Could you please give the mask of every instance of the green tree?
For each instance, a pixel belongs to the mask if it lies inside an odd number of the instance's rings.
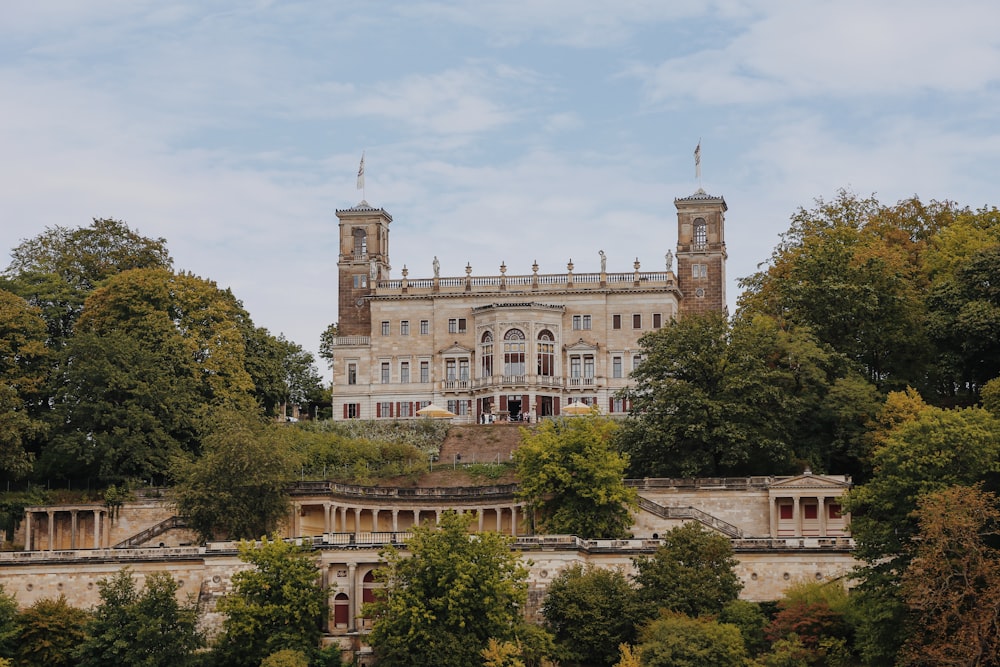
[[[378,573],[385,586],[377,592],[376,601],[367,606],[364,613],[374,618],[370,641],[383,667],[467,667],[481,662],[481,653],[491,638],[501,642],[515,641],[522,623],[521,610],[526,600],[527,569],[510,549],[512,538],[491,532],[470,535],[471,514],[445,513],[438,527],[417,527],[407,545],[410,557],[391,547],[382,553],[387,563]]]
[[[658,609],[681,613],[693,617],[719,614],[728,602],[736,599],[743,586],[733,569],[737,563],[729,539],[720,534],[708,531],[699,524],[690,521],[669,531],[663,536],[663,545],[651,556],[641,556],[632,560],[636,569],[635,581],[638,585],[639,602],[645,607],[645,618],[653,617]]]
[[[708,617],[692,618],[680,613],[666,612],[660,617],[652,621],[643,629],[638,650],[643,667],[717,667],[721,665],[740,667],[747,664],[747,656],[739,630],[734,626],[720,623]]]
[[[532,513],[540,518],[540,528],[551,533],[568,534],[596,538],[615,538],[625,536],[632,522],[629,511],[637,507],[637,496],[634,490],[625,486],[623,478],[628,459],[613,449],[612,436],[617,425],[610,419],[593,415],[545,421],[532,431],[522,428],[522,442],[513,454],[520,482],[519,497],[525,500]]]
[[[928,237],[954,217],[951,205],[933,203],[927,207],[916,199],[898,203],[896,207],[885,207],[873,197],[863,198],[842,190],[831,203],[818,199],[813,210],[798,210],[765,269],[740,282],[746,290],[740,299],[740,312],[761,313],[811,329],[820,340],[865,367],[868,379],[886,390],[922,382],[928,362],[923,291],[928,282],[920,259]]]
[[[274,433],[275,426],[264,425],[257,416],[230,412],[221,412],[213,417],[209,435],[203,439],[203,455],[197,460],[177,459],[175,474],[178,482],[174,489],[174,500],[179,512],[203,539],[252,539],[272,533],[289,512],[289,499],[287,489],[297,458]]]
[[[308,656],[301,651],[290,649],[284,649],[272,654],[266,658],[260,663],[260,667],[310,667]]]
[[[339,334],[339,323],[332,323],[321,333],[320,338],[319,356],[326,360],[329,368],[333,368],[334,358],[334,352],[335,342]]]
[[[919,527],[914,556],[901,577],[901,597],[911,613],[912,630],[901,651],[900,665],[956,664],[969,665],[997,665],[1000,657],[1000,552],[996,547],[1000,526],[1000,509],[996,495],[974,487],[953,486],[921,497],[916,512]]]
[[[283,649],[298,650],[311,657],[317,654],[325,603],[325,593],[321,586],[314,558],[308,547],[297,546],[281,540],[264,538],[259,544],[244,542],[239,545],[240,560],[253,566],[232,576],[233,590],[218,602],[217,610],[226,616],[216,650],[221,664],[234,667],[258,667],[265,658]]]
[[[633,373],[635,386],[626,392],[633,409],[618,438],[621,448],[630,455],[630,476],[695,476],[737,474],[772,474],[809,466],[820,471],[835,467],[852,472],[864,447],[864,424],[877,407],[875,392],[862,381],[844,357],[821,345],[805,330],[781,328],[775,320],[758,315],[730,322],[720,315],[688,316],[640,339],[645,359]]]
[[[113,664],[129,667],[170,667],[194,664],[194,653],[203,643],[198,627],[198,612],[196,603],[190,601],[186,604],[178,603],[176,595],[179,585],[169,573],[153,573],[147,576],[144,588],[140,591],[137,587],[131,571],[128,567],[120,569],[114,576],[98,582],[101,602],[94,610],[88,629],[88,638],[80,648],[78,664],[82,667],[100,667]]]
[[[737,626],[744,641],[744,645],[749,655],[756,656],[767,648],[765,629],[768,623],[768,618],[759,604],[747,600],[735,599],[727,603],[722,609],[718,617],[719,622]]]
[[[38,417],[45,395],[44,391],[47,378],[46,326],[37,308],[30,306],[23,298],[0,288],[0,472],[16,478],[30,471],[31,459],[27,447],[32,439],[43,432],[44,424]]]
[[[857,643],[864,658],[871,664],[888,664],[893,661],[906,635],[906,608],[899,594],[900,576],[910,563],[919,527],[914,512],[922,496],[955,485],[970,486],[988,479],[1000,469],[1000,419],[980,408],[953,410],[927,407],[913,416],[901,418],[896,426],[884,431],[872,456],[873,478],[849,492],[847,506],[852,514],[852,531],[857,544],[855,554],[865,565],[858,573],[861,581],[856,598],[861,617],[857,631]]]
[[[0,658],[10,658],[14,656],[17,646],[19,630],[18,619],[18,605],[15,597],[7,593],[5,589],[0,584]]]
[[[58,226],[47,228],[42,234],[24,241],[11,251],[12,261],[3,274],[9,281],[9,288],[40,309],[48,325],[50,345],[57,350],[71,337],[74,322],[81,312],[86,296],[107,278],[124,271],[149,268],[170,269],[172,265],[165,239],[144,237],[123,222],[111,219],[95,219],[89,227],[70,228]]]
[[[89,296],[74,335],[61,354],[54,380],[51,439],[41,457],[40,469],[51,476],[98,476],[114,481],[122,478],[164,476],[169,461],[181,452],[197,453],[200,445],[200,419],[214,410],[229,409],[254,412],[253,383],[245,368],[244,328],[247,315],[233,295],[198,277],[153,269],[139,269],[112,276]]]
[[[567,665],[613,665],[619,657],[619,646],[624,643],[634,643],[636,638],[637,595],[633,585],[620,569],[608,569],[574,564],[562,570],[549,584],[542,606],[542,613],[548,626],[553,632],[558,649],[560,662]]]
[[[78,646],[87,639],[85,628],[90,617],[87,612],[69,605],[63,595],[57,599],[45,598],[37,601],[19,614],[18,623],[20,627],[16,655],[17,664],[23,667],[73,667],[77,664],[75,656]]]

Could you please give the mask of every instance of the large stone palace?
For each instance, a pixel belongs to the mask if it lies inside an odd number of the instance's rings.
[[[435,256],[432,277],[411,279],[405,266],[400,279],[390,279],[389,235],[392,215],[363,201],[353,208],[335,211],[339,220],[338,301],[339,329],[333,347],[333,414],[335,419],[394,419],[410,417],[432,402],[458,415],[456,422],[480,421],[487,417],[516,420],[556,416],[570,401],[599,406],[602,412],[614,415],[629,409],[615,393],[628,385],[631,369],[640,361],[639,337],[684,314],[726,310],[725,281],[726,246],[724,241],[726,202],[701,190],[674,201],[677,211],[677,246],[661,255],[656,267],[643,267],[637,257],[630,270],[608,272],[602,250],[600,273],[575,273],[572,260],[564,273],[541,273],[536,261],[530,274],[509,275],[504,263],[495,275],[475,275],[468,264],[464,276],[442,277]]]

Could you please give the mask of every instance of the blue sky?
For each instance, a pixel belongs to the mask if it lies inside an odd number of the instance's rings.
[[[674,199],[697,189],[692,152],[701,138],[703,188],[727,199],[729,302],[734,307],[738,280],[766,260],[795,209],[845,188],[890,203],[914,195],[977,207],[997,205],[1000,170],[1000,2],[927,0],[759,1],[590,0],[420,1],[4,0],[0,27],[0,247],[6,251],[49,226],[83,226],[94,217],[118,217],[147,236],[165,236],[177,267],[214,280],[241,298],[256,323],[316,351],[320,332],[336,318],[337,209],[353,206],[362,198],[354,183],[361,153],[366,153],[366,199],[390,211],[393,278],[407,265],[410,277],[428,277],[436,254],[443,275],[495,274],[503,260],[510,275],[528,273],[535,259],[542,273],[559,273],[571,258],[578,272],[597,270],[602,248],[610,271],[629,271],[636,256],[647,270],[661,269],[664,253],[676,243]]]

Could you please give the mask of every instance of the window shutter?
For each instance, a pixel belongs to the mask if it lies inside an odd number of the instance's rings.
[[[379,418],[382,416],[381,413],[381,402],[376,402],[376,417]]]
[[[343,415],[344,419],[348,419],[348,404],[345,403],[343,406]]]

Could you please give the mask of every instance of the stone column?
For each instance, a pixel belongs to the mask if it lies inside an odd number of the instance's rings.
[[[476,509],[478,517],[478,532],[483,532],[484,528],[484,508],[481,507]]]
[[[28,509],[25,514],[25,551],[32,551],[32,526],[34,513]]]
[[[93,509],[94,520],[93,548],[97,549],[101,548],[101,510]]]
[[[418,509],[414,509],[413,511],[412,509],[413,515],[413,527],[416,527],[420,525],[419,520],[420,522],[419,516],[420,518],[420,510]]]
[[[778,518],[777,514],[778,508],[778,500],[775,496],[770,499],[769,517],[770,537],[775,538],[778,536],[777,526],[778,522]]]
[[[357,618],[360,608],[358,598],[358,588],[356,580],[357,570],[357,563],[352,562],[348,563],[349,599],[349,607],[348,632],[357,632]]]
[[[434,510],[435,514],[435,519],[436,525],[439,525],[441,520],[441,511],[440,509],[436,509]]]
[[[795,530],[793,535],[796,537],[802,537],[802,520],[800,498],[796,495],[793,499],[793,514]]]
[[[71,542],[70,549],[77,549],[77,539],[78,517],[78,510],[70,510],[71,518]]]
[[[398,514],[399,510],[393,507],[392,512],[392,532],[398,532]]]
[[[348,507],[342,506],[340,509],[340,532],[347,532],[347,517]]]
[[[379,532],[378,524],[378,520],[379,514],[381,510],[378,508],[374,508],[370,510],[372,520],[372,533]]]
[[[516,538],[518,533],[517,527],[518,513],[518,508],[516,505],[512,505],[510,509],[511,511],[511,535]]]
[[[47,510],[48,526],[48,551],[54,551],[54,510]]]
[[[825,502],[826,498],[823,496],[817,496],[817,508],[819,523],[819,537],[827,537],[827,519],[825,507]]]
[[[324,534],[332,532],[331,527],[331,502],[323,502],[323,532]]]
[[[499,533],[502,531],[502,508],[498,506],[494,508],[496,516],[496,532]]]
[[[355,518],[354,533],[355,541],[359,540],[360,534],[360,527],[361,507],[354,507],[354,520]],[[352,598],[353,601],[353,595]]]

